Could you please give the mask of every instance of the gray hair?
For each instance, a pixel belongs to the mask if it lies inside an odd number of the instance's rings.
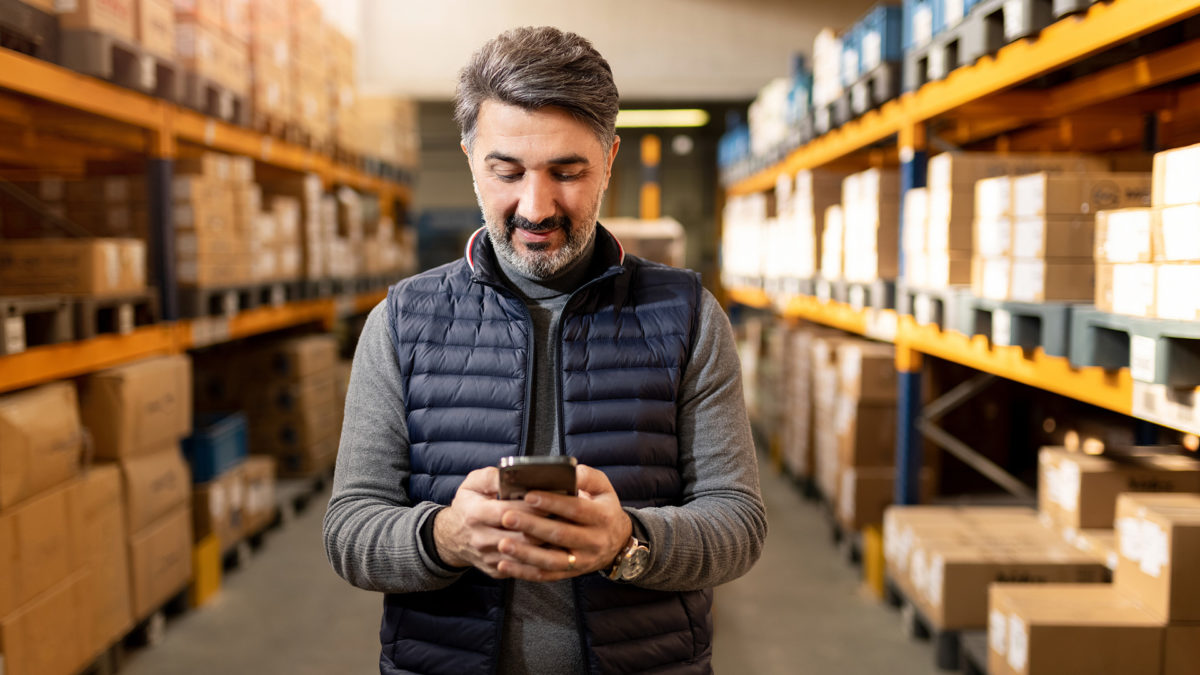
[[[507,31],[483,45],[460,72],[455,98],[455,118],[460,127],[462,143],[470,151],[474,141],[479,110],[485,100],[494,100],[530,111],[552,106],[563,109],[590,127],[605,149],[611,148],[615,135],[615,122],[619,106],[619,97],[609,65],[588,40],[576,34],[549,27],[524,27]]]

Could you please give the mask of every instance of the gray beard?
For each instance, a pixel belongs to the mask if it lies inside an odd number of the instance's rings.
[[[589,223],[569,222],[562,228],[565,236],[563,246],[553,253],[549,253],[539,250],[535,247],[529,247],[529,253],[524,256],[518,252],[512,242],[512,233],[507,222],[494,223],[490,220],[476,186],[475,191],[484,222],[495,251],[514,269],[528,278],[542,280],[551,279],[568,267],[587,251],[594,237],[600,204],[598,199]]]

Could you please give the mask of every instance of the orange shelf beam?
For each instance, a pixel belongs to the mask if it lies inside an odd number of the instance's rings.
[[[186,341],[186,332],[181,324],[161,324],[137,329],[126,335],[106,335],[75,342],[34,347],[24,352],[0,358],[0,392],[6,392],[55,380],[78,376],[148,357],[182,352]]]

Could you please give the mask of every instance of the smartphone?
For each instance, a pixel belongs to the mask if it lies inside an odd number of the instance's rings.
[[[572,496],[576,496],[576,471],[577,459],[569,456],[511,456],[502,458],[499,464],[499,499],[521,499],[528,491],[536,490]]]

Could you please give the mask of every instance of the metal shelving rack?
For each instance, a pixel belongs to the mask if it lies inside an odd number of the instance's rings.
[[[0,393],[90,372],[145,357],[184,351],[310,323],[320,323],[330,330],[339,318],[368,311],[386,295],[382,290],[286,303],[243,311],[233,316],[180,319],[178,292],[175,282],[170,188],[173,164],[181,145],[253,157],[259,163],[287,171],[316,173],[327,185],[345,185],[379,196],[381,214],[392,216],[412,200],[409,186],[373,175],[320,153],[214,119],[177,105],[5,49],[0,51],[0,121],[35,129],[45,125],[69,132],[70,140],[47,142],[35,138],[22,148],[22,139],[4,150],[12,160],[27,159],[22,155],[44,149],[87,149],[91,158],[106,156],[96,146],[112,148],[144,158],[150,195],[150,262],[158,279],[163,321],[122,335],[109,334],[75,342],[33,347],[16,355],[0,356]]]
[[[1200,88],[1171,89],[1164,86],[1200,74],[1200,39],[1131,57],[1054,86],[1033,90],[1015,90],[1016,86],[1057,73],[1085,59],[1200,14],[1197,0],[1112,0],[1047,26],[1034,38],[1014,42],[939,81],[930,82],[815,139],[788,154],[783,160],[727,187],[727,195],[736,196],[773,190],[778,177],[821,167],[861,168],[899,159],[901,191],[926,185],[925,166],[930,147],[960,147],[999,137],[996,148],[1018,150],[1040,147],[1050,137],[1079,151],[1095,151],[1143,142],[1148,127],[1195,114]],[[1158,386],[1134,382],[1128,368],[1112,372],[1097,368],[1074,368],[1065,357],[1049,356],[1038,350],[1028,357],[1020,347],[989,346],[986,336],[970,336],[919,324],[910,316],[802,295],[773,300],[760,288],[733,288],[728,290],[731,301],[894,343],[899,377],[896,504],[917,504],[922,442],[917,426],[922,414],[921,373],[925,356],[936,357],[1137,418],[1192,433],[1200,433],[1200,425],[1183,406],[1168,402],[1151,410],[1148,403]],[[1053,122],[1051,128],[1024,131],[1028,126]]]

